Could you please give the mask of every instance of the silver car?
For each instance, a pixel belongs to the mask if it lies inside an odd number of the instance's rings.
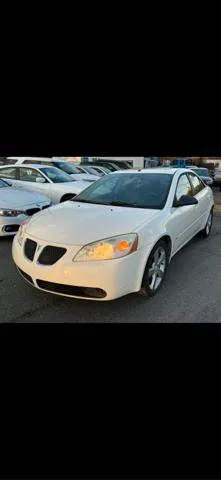
[[[50,206],[50,202],[49,198],[44,195],[34,192],[33,193],[22,190],[12,187],[9,183],[2,179],[0,179],[0,236],[4,236],[13,235],[17,232],[21,223],[28,217]]]

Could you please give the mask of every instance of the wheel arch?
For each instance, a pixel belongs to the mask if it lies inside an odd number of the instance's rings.
[[[171,237],[167,234],[166,233],[162,235],[154,242],[154,243],[151,248],[152,249],[149,249],[144,261],[138,284],[137,287],[139,291],[142,285],[143,279],[143,278],[147,264],[149,258],[152,252],[152,251],[159,242],[163,240],[166,242],[169,248],[169,261],[170,263],[172,248],[172,241]]]

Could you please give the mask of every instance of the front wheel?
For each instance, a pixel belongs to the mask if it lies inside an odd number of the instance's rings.
[[[200,232],[200,236],[203,238],[205,238],[209,237],[209,234],[210,236],[213,220],[213,210],[211,210],[208,218],[207,221],[205,228]]]
[[[162,240],[157,243],[153,249],[148,259],[143,278],[141,290],[139,292],[140,295],[147,297],[151,297],[155,295],[161,286],[165,276],[168,265],[169,259],[169,250],[168,246],[166,242]]]

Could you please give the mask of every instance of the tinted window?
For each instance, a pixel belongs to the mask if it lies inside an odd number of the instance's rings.
[[[60,169],[68,174],[78,174],[80,173],[76,167],[69,164],[70,163],[62,162],[56,162],[52,164],[55,167]]]
[[[85,172],[89,174],[97,175],[97,172],[95,168],[94,167],[92,168],[93,167],[90,168],[84,167]]]
[[[107,167],[103,166],[102,165],[102,169],[107,173],[110,173],[110,171]]]
[[[192,195],[192,188],[189,180],[186,174],[182,174],[178,181],[175,197],[176,202],[180,202],[179,201],[183,195]]]
[[[195,195],[201,191],[201,190],[205,188],[205,186],[201,180],[193,173],[189,173],[189,175],[191,182],[193,186],[194,192],[193,191],[194,195]]]
[[[93,183],[91,186],[76,197],[76,201],[80,201],[99,204],[116,205],[129,206],[139,208],[146,208],[161,209],[164,207],[169,191],[172,179],[172,175],[168,174],[135,173],[121,174],[117,173],[117,174],[106,175],[99,180]]]
[[[198,174],[196,175],[203,176],[209,176],[209,172],[208,169],[204,168],[200,168],[198,169],[197,169],[194,171]]]
[[[113,172],[117,170],[117,167],[115,167],[111,164],[108,163],[107,166],[110,171]],[[101,165],[102,167],[104,165],[105,167],[105,163],[99,162]]]
[[[93,170],[96,175],[99,174],[100,175],[104,175],[104,171],[103,173],[102,170],[101,171],[98,167],[94,167]]]
[[[0,171],[0,176],[3,177],[10,179],[16,179],[16,168],[10,167],[5,167],[7,168],[2,168]]]
[[[36,182],[36,178],[42,178],[42,176],[37,170],[30,168],[26,167],[28,168],[20,168],[20,180],[23,181],[32,182]]]
[[[71,177],[63,171],[58,169],[59,168],[51,167],[42,167],[41,170],[53,183],[60,183],[69,182],[73,181],[72,177]]]
[[[25,164],[42,164],[43,162],[42,161],[32,160],[26,160],[22,163]]]

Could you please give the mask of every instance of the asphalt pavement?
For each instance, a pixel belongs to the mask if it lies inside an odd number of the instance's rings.
[[[39,291],[26,283],[18,274],[11,255],[12,240],[8,238],[0,238],[0,322],[91,322],[131,322],[153,323],[162,322],[221,322],[221,214],[216,212],[211,236],[207,239],[195,238],[172,259],[164,283],[156,296],[150,299],[146,299],[134,294],[109,302],[98,302],[66,298]]]

